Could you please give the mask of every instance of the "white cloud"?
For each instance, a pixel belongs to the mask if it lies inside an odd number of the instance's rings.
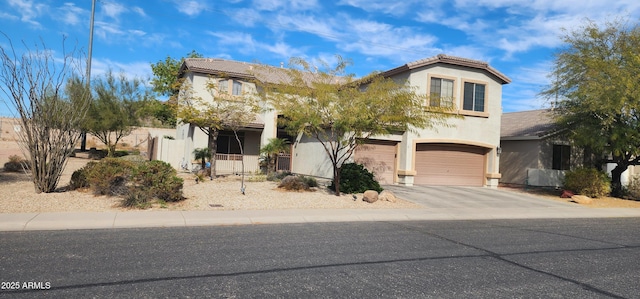
[[[126,78],[130,80],[135,79],[140,79],[144,80],[151,77],[153,74],[149,62],[145,62],[137,61],[124,63],[108,59],[94,58],[92,61],[92,65],[91,78],[102,76],[110,70],[116,74],[124,73]]]
[[[253,5],[256,9],[266,11],[304,11],[311,10],[319,6],[317,0],[254,0]]]
[[[368,12],[380,12],[386,14],[397,16],[401,16],[405,14],[410,11],[414,4],[424,2],[421,0],[389,1],[387,0],[342,0],[338,2],[338,5],[342,5],[355,7],[364,10]]]
[[[102,13],[106,16],[117,20],[121,14],[127,12],[128,10],[125,6],[119,3],[113,2],[109,1],[111,2],[101,2],[102,5],[100,5]]]
[[[17,20],[19,20],[19,17],[16,16],[5,12],[0,12],[0,19]]]
[[[344,50],[350,52],[355,51],[366,55],[379,56],[383,56],[398,61],[410,59],[416,59],[433,53],[435,49],[435,44],[437,41],[437,37],[428,34],[424,34],[413,28],[407,27],[397,27],[387,24],[368,20],[352,19],[349,17],[345,17],[344,24],[348,31],[344,34],[350,36],[339,43],[339,47]]]
[[[131,10],[137,14],[142,17],[146,17],[147,16],[144,10],[141,8],[137,6],[134,6]]]
[[[21,15],[20,20],[24,22],[32,25],[37,27],[41,27],[40,21],[35,20],[39,17],[48,11],[49,7],[45,4],[41,3],[36,3],[32,0],[7,0],[8,4],[13,8]]]
[[[283,58],[297,57],[302,55],[303,53],[300,49],[294,48],[284,42],[278,41],[273,44],[269,44],[256,41],[251,35],[239,32],[207,32],[207,34],[216,37],[218,46],[233,46],[233,50],[245,55],[254,55],[258,54],[263,57],[265,51]]]
[[[262,18],[260,12],[254,9],[246,8],[242,8],[244,9],[240,9],[226,13],[231,19],[236,21],[240,24],[246,27],[253,27],[257,23],[262,22]]]
[[[174,1],[177,9],[178,9],[178,11],[191,17],[197,16],[198,15],[204,11],[208,9],[207,4],[200,1],[196,1],[190,0],[192,1]]]
[[[346,35],[337,29],[338,25],[335,24],[335,20],[330,18],[322,19],[320,17],[300,15],[279,15],[277,18],[277,27],[271,27],[272,30],[277,31],[285,30],[290,31],[299,31],[314,34],[326,39],[335,41],[341,39],[346,38]],[[273,25],[273,23],[268,25]]]
[[[117,24],[106,22],[97,21],[93,24],[95,25],[94,34],[104,40],[105,42],[112,41],[116,38],[123,35],[124,33]]]
[[[78,7],[73,3],[67,2],[62,6],[57,9],[61,12],[59,16],[53,16],[59,19],[65,24],[74,26],[80,24],[82,16],[88,12],[83,9]]]

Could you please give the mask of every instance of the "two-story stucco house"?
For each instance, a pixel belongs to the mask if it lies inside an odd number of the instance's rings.
[[[438,56],[409,63],[384,72],[383,75],[399,80],[416,87],[418,92],[430,95],[430,101],[424,105],[453,105],[461,118],[454,118],[446,121],[452,126],[421,130],[416,133],[406,132],[402,135],[381,137],[370,141],[376,147],[372,150],[361,150],[356,153],[356,160],[361,160],[368,155],[376,155],[376,161],[388,161],[385,173],[378,174],[383,182],[407,185],[418,184],[437,185],[497,186],[499,177],[499,156],[502,85],[509,83],[510,79],[484,62],[445,55]]]
[[[499,154],[502,86],[511,80],[484,62],[445,55],[438,56],[413,62],[385,71],[383,75],[416,87],[418,92],[430,95],[430,100],[425,105],[452,105],[456,108],[454,112],[462,117],[448,119],[449,126],[384,136],[375,136],[355,152],[354,159],[374,172],[381,183],[409,185],[417,184],[440,185],[497,186],[499,177]],[[210,80],[215,80],[232,95],[255,91],[253,80],[278,80],[268,75],[256,77],[255,64],[218,59],[191,58],[185,60],[181,71],[185,79],[192,84],[195,92],[206,98],[207,92],[203,86]],[[324,150],[318,142],[305,136],[290,137],[292,142],[291,171],[295,173],[331,178],[332,169]],[[276,124],[278,113],[272,110],[257,116],[256,121],[242,130],[246,165],[252,165],[245,170],[257,169],[258,150],[273,137],[288,137]],[[187,124],[179,126],[175,142],[182,143],[182,160],[193,160],[192,149],[206,147],[206,136],[196,128]],[[240,151],[233,144],[232,140],[221,138],[218,146],[220,154],[233,155]],[[228,159],[238,159],[229,155]]]

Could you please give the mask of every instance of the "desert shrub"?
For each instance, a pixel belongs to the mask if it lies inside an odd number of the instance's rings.
[[[578,194],[579,194],[594,198],[608,195],[611,191],[610,180],[607,174],[594,168],[578,168],[578,169],[566,172],[563,184],[565,189],[568,189]]]
[[[144,208],[149,206],[155,199],[161,203],[179,201],[183,199],[183,179],[178,177],[176,170],[167,163],[160,161],[155,161],[134,162],[118,158],[106,158],[97,162],[90,162],[82,168],[73,173],[70,183],[72,189],[89,187],[96,195],[123,196],[123,206]]]
[[[292,175],[292,173],[288,171],[280,171],[278,172],[273,172],[268,174],[267,176],[267,180],[270,181],[280,181],[286,177]]]
[[[629,183],[629,184],[625,190],[628,197],[635,200],[640,200],[640,176],[634,176]]]
[[[162,161],[154,160],[143,163],[139,163],[133,172],[132,180],[133,182],[133,188],[138,192],[146,192],[149,198],[156,198],[168,202],[179,201],[184,198],[182,193],[183,183],[183,179],[179,178],[175,169],[169,164]]]
[[[127,194],[124,197],[122,204],[124,207],[147,208],[151,206],[151,202],[152,198],[150,197],[148,192],[144,192],[143,190],[135,188],[131,188]]]
[[[9,157],[9,161],[4,164],[4,171],[9,172],[19,172],[30,169],[30,166],[28,162],[23,158],[17,155],[13,155]]]
[[[362,165],[354,163],[347,163],[342,165],[340,172],[340,191],[344,193],[362,193],[367,190],[374,190],[380,192],[383,190],[379,184],[375,179],[373,173],[370,172]],[[333,181],[329,187],[330,189],[335,191],[335,185]]]
[[[70,189],[72,190],[89,187],[90,185],[88,177],[88,173],[92,170],[90,169],[95,166],[96,162],[90,161],[83,167],[73,172],[70,180],[69,185]]]
[[[301,175],[299,176],[306,185],[311,188],[316,187],[318,187],[318,184],[316,179],[312,177],[304,176]]]
[[[261,174],[256,174],[258,175],[254,175],[250,176],[247,178],[248,182],[263,182],[267,180],[267,175]]]
[[[286,190],[300,191],[309,190],[309,187],[302,177],[293,175],[291,175],[282,179],[278,187],[278,188],[282,188]]]
[[[113,158],[104,158],[90,167],[85,174],[90,187],[95,194],[100,195],[106,195],[113,196],[124,195],[128,193],[127,183],[130,179],[136,164],[129,161]]]

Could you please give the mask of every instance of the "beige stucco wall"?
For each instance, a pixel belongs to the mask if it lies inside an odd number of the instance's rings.
[[[333,178],[333,169],[329,157],[321,143],[314,139],[301,134],[297,138],[292,147],[292,167],[291,172],[301,174],[314,176],[324,178]]]
[[[499,160],[496,154],[496,150],[500,143],[500,133],[502,85],[484,71],[453,66],[433,65],[414,70],[410,74],[404,73],[393,78],[398,81],[407,80],[410,85],[416,87],[419,94],[427,94],[429,80],[429,76],[439,76],[454,79],[454,102],[458,109],[455,114],[463,116],[459,118],[451,118],[446,121],[450,126],[438,126],[434,128],[420,130],[415,133],[408,132],[404,134],[400,145],[399,172],[411,173],[415,171],[415,161],[413,160],[416,143],[454,143],[474,145],[488,149],[485,162],[487,178],[485,186],[497,187],[499,168]],[[486,84],[485,113],[468,113],[461,110],[462,102],[463,86],[466,81],[478,82]],[[399,183],[409,185],[413,183],[412,175],[399,177]]]
[[[540,161],[539,157],[540,149],[540,144],[539,140],[520,140],[518,141],[502,141],[501,146],[502,152],[500,156],[501,172],[502,176],[500,180],[501,183],[518,184],[525,184],[527,177],[527,169],[531,168],[536,169],[540,168]]]

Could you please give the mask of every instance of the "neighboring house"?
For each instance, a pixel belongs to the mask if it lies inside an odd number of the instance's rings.
[[[553,121],[551,111],[547,109],[506,113],[502,114],[501,133],[501,153],[500,157],[502,177],[500,183],[539,186],[561,186],[565,171],[581,165],[582,158],[581,151],[573,146],[567,139],[560,136]]]
[[[498,149],[500,145],[500,133],[502,85],[510,83],[510,79],[484,62],[445,55],[438,56],[405,64],[382,73],[383,75],[408,84],[417,88],[417,92],[430,95],[430,100],[424,105],[444,105],[456,107],[454,113],[462,116],[446,120],[451,126],[439,126],[435,128],[374,137],[354,153],[355,161],[363,164],[374,173],[382,184],[407,184],[484,186],[497,187],[500,178],[498,156]],[[277,78],[267,74],[255,78],[255,64],[218,59],[191,58],[185,60],[182,69],[184,76],[193,86],[195,92],[205,98],[208,93],[205,88],[207,80],[217,80],[228,83],[228,90],[235,94],[255,91],[255,85],[251,83],[254,79],[278,82]],[[332,167],[320,143],[306,136],[298,136],[292,139],[291,172],[328,178],[332,178]],[[288,137],[276,126],[277,112],[271,111],[259,115],[256,122],[242,130],[245,150],[247,170],[257,169],[258,149],[274,137]],[[189,161],[193,160],[192,150],[196,148],[206,147],[206,135],[190,125],[178,126],[177,139],[166,141],[176,143],[170,148],[182,148],[177,156]],[[238,151],[230,138],[219,140],[219,154],[235,155]]]
[[[190,86],[194,95],[207,100],[213,100],[212,91],[207,88],[207,84],[216,84],[218,90],[213,91],[223,93],[231,98],[256,93],[256,86],[253,82],[257,79],[273,83],[277,83],[276,74],[261,69],[255,64],[221,59],[189,58],[184,61],[179,73],[185,80],[185,86]],[[259,150],[271,138],[288,138],[284,131],[277,128],[277,116],[275,111],[266,111],[255,116],[255,120],[239,130],[238,135],[243,147],[244,154],[242,157],[240,147],[232,131],[221,131],[217,138],[216,167],[217,173],[240,173],[242,170],[241,166],[244,161],[244,172],[254,172],[259,170]],[[179,124],[177,128],[176,141],[165,141],[174,144],[170,146],[171,150],[180,148],[172,158],[171,164],[189,168],[195,163],[193,152],[196,148],[207,148],[207,135],[195,126],[188,124]],[[255,74],[261,74],[258,79]],[[289,169],[289,165],[283,168]]]
[[[582,166],[583,162],[582,149],[573,145],[566,137],[562,136],[554,123],[551,110],[547,109],[506,113],[502,114],[501,135],[501,151],[500,160],[502,177],[499,183],[537,186],[560,187],[566,171]],[[629,177],[635,173],[635,167],[631,167],[621,175],[624,186],[628,183]],[[610,172],[615,165],[609,164],[604,171]]]

